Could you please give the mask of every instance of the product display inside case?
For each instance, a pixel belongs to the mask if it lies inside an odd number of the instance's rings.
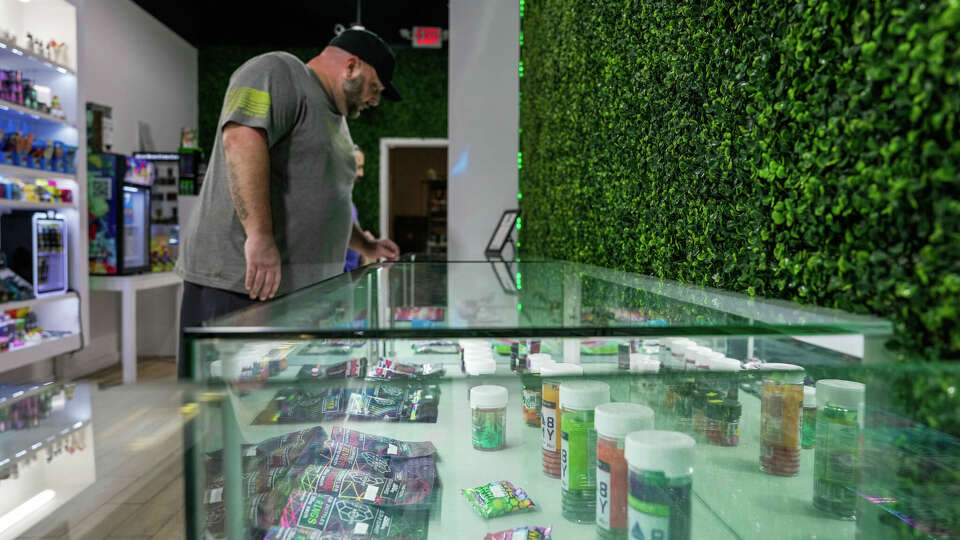
[[[217,389],[191,428],[197,451],[188,455],[192,538],[777,538],[792,530],[798,538],[946,537],[956,532],[957,514],[943,509],[946,493],[956,493],[957,440],[906,420],[892,402],[892,388],[902,367],[889,363],[884,346],[891,326],[878,319],[742,296],[569,263],[527,262],[516,265],[516,292],[507,291],[487,262],[378,264],[186,331],[194,379]],[[444,304],[410,305],[440,283],[446,287]]]

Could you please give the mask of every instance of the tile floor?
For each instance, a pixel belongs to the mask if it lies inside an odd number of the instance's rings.
[[[159,381],[173,381],[176,365],[168,359],[145,359],[138,365],[142,383],[135,388],[119,384],[120,367],[95,374],[89,379],[95,388],[91,392],[96,470],[96,483],[55,511],[53,515],[20,537],[31,539],[96,540],[107,539],[175,540],[185,538],[184,517],[184,493],[180,405],[182,396],[175,388],[155,383]]]

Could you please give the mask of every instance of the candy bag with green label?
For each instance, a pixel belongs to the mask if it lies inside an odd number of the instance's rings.
[[[499,481],[483,485],[476,488],[460,490],[474,509],[484,518],[496,517],[515,512],[535,509],[535,504],[527,495],[523,489],[515,487],[510,481]]]

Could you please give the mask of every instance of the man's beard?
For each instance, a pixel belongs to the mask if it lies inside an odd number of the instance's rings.
[[[360,108],[363,104],[362,97],[363,90],[366,82],[365,77],[359,73],[356,77],[344,80],[342,84],[342,89],[344,96],[347,109],[347,116],[350,118],[357,118],[360,112]]]

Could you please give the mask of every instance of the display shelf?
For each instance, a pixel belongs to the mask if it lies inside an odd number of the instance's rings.
[[[52,171],[9,165],[4,165],[0,164],[0,176],[6,176],[48,179],[53,179],[57,180],[62,179],[76,180],[76,175],[74,174]]]
[[[39,449],[50,440],[67,434],[86,425],[91,419],[91,414],[89,388],[85,385],[78,385],[74,392],[73,398],[66,402],[62,409],[55,410],[46,418],[42,419],[36,427],[17,430],[9,430],[0,434],[0,466],[6,465],[5,460],[9,459],[13,461],[23,456],[24,452],[34,451]]]
[[[48,303],[77,297],[77,293],[70,291],[63,293],[39,297],[39,298],[2,303],[0,303],[0,311],[4,311],[26,307],[31,309],[37,306]]]
[[[81,346],[81,338],[79,334],[72,334],[58,338],[46,340],[6,351],[0,353],[0,372],[7,371],[43,359],[78,350]]]
[[[17,390],[13,390],[14,387],[7,389],[0,386],[0,407],[5,407],[22,400],[44,392],[56,383],[52,381],[48,381],[37,385],[29,386],[16,386]]]
[[[74,129],[76,129],[75,125],[64,119],[58,118],[27,107],[22,106],[8,101],[0,101],[0,112],[13,112],[33,118],[35,120],[39,120],[61,125]]]
[[[595,537],[595,524],[575,524],[562,517],[560,480],[547,477],[543,473],[540,429],[528,426],[521,421],[520,378],[503,376],[469,377],[460,376],[458,363],[445,364],[456,376],[441,381],[440,414],[444,415],[436,424],[340,420],[330,422],[302,424],[251,425],[253,418],[266,406],[277,387],[270,387],[238,397],[231,392],[230,400],[244,444],[255,444],[265,439],[318,425],[329,426],[340,425],[367,433],[409,441],[432,441],[438,450],[437,471],[441,489],[439,505],[430,515],[428,538],[459,538],[464,531],[471,531],[474,537],[516,527],[535,525],[553,525],[553,540],[575,540]],[[472,446],[470,434],[471,416],[468,397],[470,388],[480,384],[502,384],[508,388],[506,449],[495,452],[476,451]],[[514,513],[491,520],[482,519],[471,507],[459,490],[499,480],[508,480],[525,489],[538,508],[534,511]],[[698,497],[693,500],[693,538],[708,538],[722,540],[742,538],[732,531],[703,500]],[[509,365],[498,364],[498,372],[509,373]],[[697,479],[695,471],[694,487],[696,491]],[[410,356],[401,361],[412,361]]]
[[[25,201],[15,200],[0,199],[0,208],[16,210],[37,210],[39,211],[51,209],[71,209],[76,208],[76,202],[66,203]]]
[[[71,68],[35,54],[14,43],[0,40],[0,65],[13,57],[17,57],[26,59],[32,61],[36,68],[48,70],[52,74],[57,74],[75,76],[77,75]]]

